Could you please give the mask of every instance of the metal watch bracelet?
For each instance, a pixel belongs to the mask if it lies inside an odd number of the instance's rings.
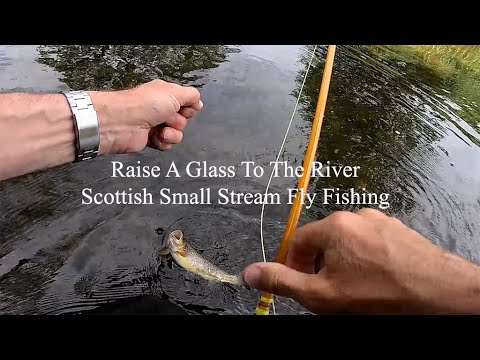
[[[66,98],[70,106],[72,112],[75,125],[76,147],[76,155],[75,162],[88,160],[95,158],[98,154],[99,144],[100,140],[98,116],[91,99],[88,93],[84,91],[71,91],[67,92],[61,92]]]

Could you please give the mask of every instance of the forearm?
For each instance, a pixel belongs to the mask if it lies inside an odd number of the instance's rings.
[[[98,116],[100,139],[98,155],[127,153],[141,151],[147,146],[164,151],[181,142],[184,128],[189,120],[204,106],[200,100],[200,93],[192,87],[185,87],[159,80],[154,80],[135,88],[118,91],[88,91]],[[0,94],[0,181],[10,178],[60,165],[74,161],[76,148],[75,125],[72,113],[66,97],[62,94],[17,94]]]
[[[7,94],[0,97],[0,180],[1,180],[74,161],[75,152],[75,130],[71,111],[65,97],[61,94],[44,95],[30,94]]]
[[[449,314],[453,313],[464,314],[480,314],[480,267],[457,256],[449,253],[444,253],[442,259],[438,261],[436,266],[432,266],[424,279],[426,282],[421,286],[417,287],[416,292],[418,297],[435,313],[444,313]]]
[[[64,94],[6,94],[0,96],[0,181],[10,178],[72,162],[75,158],[75,126],[72,114]],[[100,131],[100,137],[99,156],[110,151],[114,143],[115,131],[122,125],[116,125],[111,119],[118,119],[117,101],[113,94],[108,92],[90,92],[91,97],[98,114]]]
[[[459,313],[471,313],[480,314],[480,267],[461,258],[451,254],[446,254],[447,260],[445,261],[451,265],[446,269],[449,269],[449,274],[444,276],[449,280],[451,294],[448,294],[448,289],[445,289],[445,296],[443,299],[439,299],[439,302],[451,307],[452,311],[456,311]]]

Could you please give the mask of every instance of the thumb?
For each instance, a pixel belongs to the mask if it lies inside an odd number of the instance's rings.
[[[258,290],[269,292],[273,294],[297,299],[304,296],[308,288],[312,288],[312,282],[315,281],[314,276],[316,275],[299,272],[279,263],[270,262],[256,263],[249,266],[244,270],[243,275],[245,282],[252,287]]]
[[[192,107],[196,110],[202,110],[203,104],[199,97],[201,97],[200,93],[196,88],[178,85],[178,86],[174,87],[174,95],[177,99],[182,107],[189,106],[187,107]]]

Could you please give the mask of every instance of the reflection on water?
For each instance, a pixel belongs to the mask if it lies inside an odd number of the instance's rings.
[[[157,77],[179,83],[200,85],[205,108],[187,129],[183,143],[173,151],[159,153],[152,150],[79,164],[68,165],[0,183],[0,313],[122,313],[143,312],[203,314],[252,314],[258,300],[258,292],[211,284],[157,258],[156,251],[171,228],[181,228],[200,252],[207,258],[230,272],[239,272],[249,263],[261,260],[259,233],[260,205],[216,205],[138,206],[81,206],[81,188],[90,187],[95,191],[113,192],[131,187],[138,191],[145,187],[155,194],[165,187],[177,192],[196,192],[203,187],[210,187],[213,193],[224,187],[240,192],[263,192],[269,175],[268,162],[274,160],[295,103],[314,46],[39,46],[36,61],[50,71],[51,91],[58,91],[55,80],[72,89],[118,89],[134,86]],[[317,159],[335,165],[361,166],[357,178],[317,178],[312,180],[311,190],[321,193],[323,188],[388,193],[391,206],[386,212],[399,218],[437,243],[472,260],[480,262],[480,248],[475,241],[480,231],[480,167],[477,99],[479,80],[462,66],[440,71],[432,68],[432,56],[418,55],[399,48],[371,46],[338,46]],[[166,167],[173,161],[183,170],[188,162],[205,160],[214,165],[238,166],[241,161],[254,161],[266,168],[263,178],[206,179],[202,178],[111,179],[111,160],[122,160],[126,166],[141,163]],[[282,160],[292,165],[301,165],[307,144],[323,72],[326,46],[319,46],[307,79]],[[274,257],[288,216],[289,204],[266,206],[264,235],[268,260]],[[336,210],[352,210],[358,206],[324,204],[318,196],[313,207],[305,210],[301,222],[322,218]],[[17,70],[11,48],[0,49],[0,72]],[[278,299],[278,313],[304,313],[304,309],[288,299]],[[294,178],[273,180],[271,191],[283,193],[297,184]],[[431,48],[424,53],[432,54],[439,49]],[[46,89],[43,82],[37,89]]]
[[[424,101],[419,93],[412,90],[410,81],[402,77],[395,69],[377,66],[374,59],[370,60],[368,51],[339,47],[337,53],[326,111],[326,119],[323,126],[317,160],[323,163],[340,166],[360,166],[358,177],[322,178],[315,182],[317,192],[324,188],[339,188],[342,193],[353,187],[358,192],[389,193],[391,206],[388,213],[408,215],[415,206],[414,188],[420,189],[425,186],[423,182],[430,176],[426,173],[437,155],[433,152],[425,152],[424,144],[432,143],[439,139],[442,135],[435,118],[429,119],[428,112],[417,105]],[[326,48],[319,48],[318,57],[323,60],[313,64],[310,75],[305,85],[305,95],[302,99],[305,105],[301,110],[305,119],[313,119],[323,71]],[[324,216],[333,211],[353,208],[341,205],[323,206],[319,202],[314,210],[320,212]],[[314,218],[320,214],[312,214]],[[304,57],[303,62],[309,61]]]
[[[238,49],[221,45],[211,45],[201,46],[197,45],[187,46],[162,45],[158,46],[133,45],[106,45],[98,46],[76,45],[39,46],[38,62],[50,66],[63,75],[59,79],[73,89],[125,89],[158,78],[183,84],[197,80],[201,77],[192,73],[197,70],[203,70],[215,67],[226,60],[227,53],[237,52]]]
[[[478,176],[478,133],[460,126],[463,110],[472,100],[464,97],[463,102],[444,101],[448,94],[458,90],[445,86],[446,82],[424,64],[399,62],[390,58],[388,49],[383,49],[383,58],[377,46],[373,52],[369,46],[356,47],[339,47],[337,53],[318,155],[318,161],[339,165],[358,165],[361,169],[357,178],[322,178],[315,182],[316,192],[326,188],[338,188],[342,191],[352,188],[369,192],[390,194],[390,207],[386,212],[402,219],[430,238],[453,251],[458,251],[471,258],[477,259],[478,249],[473,252],[465,249],[474,246],[474,237],[467,240],[464,233],[474,236],[480,229],[473,217],[463,215],[465,207],[478,212],[479,185]],[[326,53],[326,46],[318,50],[320,62],[315,62],[305,86],[304,106],[301,110],[306,120],[313,119]],[[325,204],[319,198],[309,215],[313,218],[323,217],[336,210],[351,210],[359,207]],[[306,64],[314,47],[310,47],[301,61]],[[303,70],[296,79],[299,84],[303,78]],[[472,159],[464,160],[466,154],[472,154]],[[476,109],[475,120],[479,118],[480,112]],[[311,128],[305,128],[307,134]]]

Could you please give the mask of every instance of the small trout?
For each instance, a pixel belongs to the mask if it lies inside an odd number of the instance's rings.
[[[192,247],[185,239],[183,233],[179,230],[175,230],[168,235],[168,244],[157,252],[161,256],[165,256],[170,255],[179,266],[186,270],[194,273],[208,280],[221,282],[249,288],[249,287],[244,281],[241,275],[232,275],[227,273],[204,258],[196,251]]]

